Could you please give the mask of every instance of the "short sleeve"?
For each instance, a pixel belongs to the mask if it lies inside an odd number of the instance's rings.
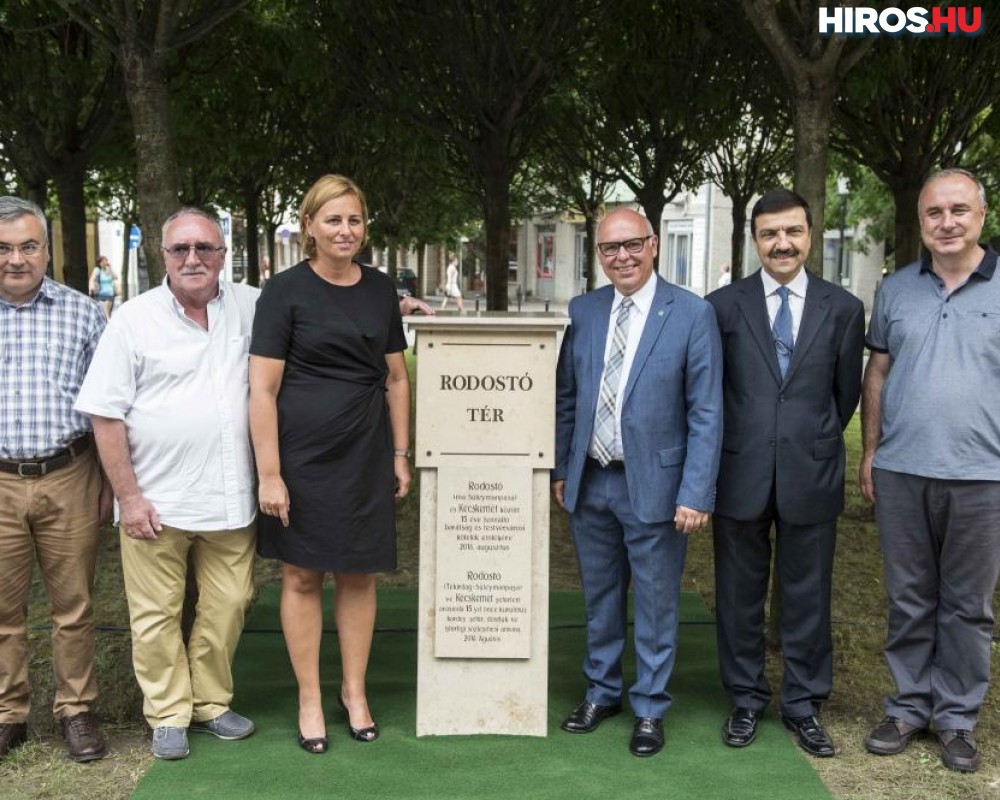
[[[288,281],[272,280],[265,285],[257,302],[250,346],[250,354],[280,360],[287,360],[292,334],[292,322],[291,305],[284,285]]]
[[[136,356],[128,341],[127,330],[114,319],[99,340],[88,370],[75,402],[75,410],[82,413],[116,419],[125,419],[134,402],[136,394]]]
[[[866,336],[865,343],[869,350],[875,352],[888,353],[887,330],[887,281],[883,280],[876,292],[868,332]]]

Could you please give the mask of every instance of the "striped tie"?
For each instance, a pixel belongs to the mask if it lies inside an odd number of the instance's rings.
[[[627,341],[630,316],[629,311],[634,302],[626,296],[619,307],[611,347],[606,364],[602,380],[596,417],[594,437],[594,450],[601,465],[606,467],[614,458],[613,450],[615,437],[615,414],[618,391],[621,379]]]

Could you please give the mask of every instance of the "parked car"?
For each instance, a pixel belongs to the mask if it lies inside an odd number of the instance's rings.
[[[416,296],[417,290],[417,277],[415,272],[408,268],[397,268],[396,285],[397,293],[401,296]]]

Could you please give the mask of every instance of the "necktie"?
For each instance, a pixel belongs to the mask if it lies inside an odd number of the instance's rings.
[[[615,435],[615,414],[618,391],[621,379],[630,318],[629,311],[634,302],[626,296],[620,305],[616,319],[612,343],[605,367],[599,395],[594,437],[594,449],[602,466],[606,466],[614,457],[613,450]]]
[[[784,378],[790,361],[794,346],[792,334],[792,317],[788,299],[790,290],[784,286],[780,286],[777,290],[781,303],[773,325],[772,332],[777,353],[779,367],[782,378]]]

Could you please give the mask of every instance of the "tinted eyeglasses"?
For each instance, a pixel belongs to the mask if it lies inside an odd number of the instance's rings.
[[[177,261],[185,260],[188,256],[189,252],[193,249],[200,260],[206,260],[211,258],[217,253],[226,249],[225,246],[216,246],[206,243],[198,243],[193,245],[181,244],[174,245],[168,248],[163,248],[164,252],[171,258]]]

